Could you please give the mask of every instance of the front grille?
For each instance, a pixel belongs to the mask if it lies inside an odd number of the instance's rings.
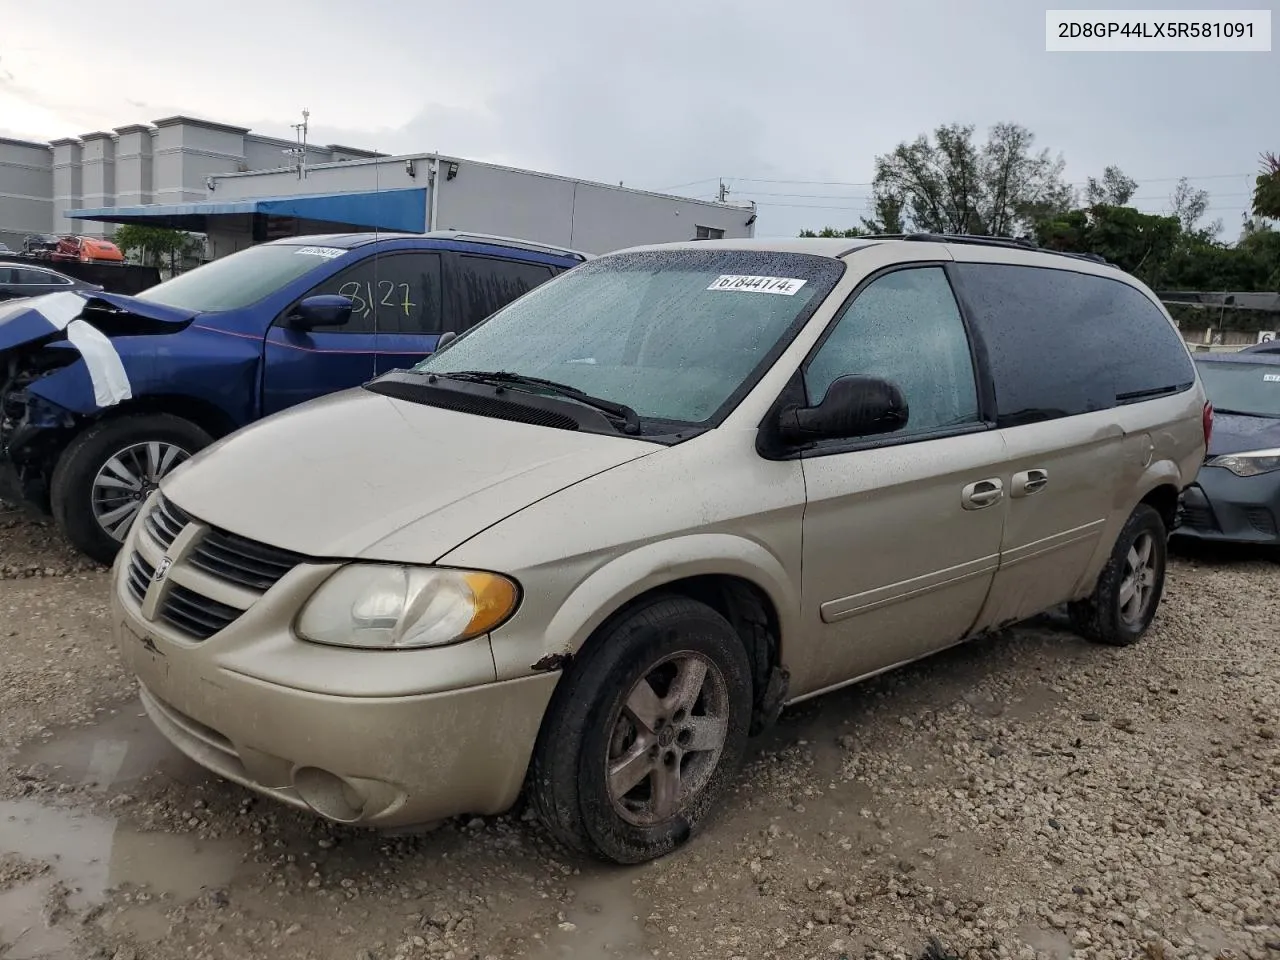
[[[1271,512],[1266,507],[1245,507],[1244,511],[1246,518],[1255,531],[1264,535],[1271,536],[1277,536],[1277,527],[1275,519]]]
[[[181,567],[191,567],[222,582],[261,595],[306,558],[302,555],[261,543],[216,527],[206,527],[204,534],[191,548],[181,563]],[[170,579],[157,612],[159,618],[192,639],[200,641],[207,639],[233,623],[244,611],[207,596]],[[167,552],[184,528],[196,519],[162,496],[158,496],[144,520],[145,534],[158,545],[162,552]],[[137,603],[142,604],[155,569],[137,552],[133,552],[126,573],[128,591]]]
[[[252,589],[265,592],[305,558],[301,555],[250,540],[238,535],[216,529],[210,529],[203,539],[198,543],[189,559],[191,565],[222,580]]]
[[[176,583],[171,583],[159,610],[159,617],[176,628],[199,640],[207,639],[227,626],[240,616],[243,611],[203,596]]]
[[[154,568],[136,551],[131,554],[127,575],[127,586],[132,597],[141,605],[145,595],[150,581],[154,573]]]
[[[190,517],[182,510],[162,496],[158,496],[154,507],[148,514],[145,522],[147,531],[163,550],[167,550],[184,526],[190,522]]]

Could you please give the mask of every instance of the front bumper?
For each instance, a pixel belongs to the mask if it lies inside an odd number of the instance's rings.
[[[1280,472],[1240,478],[1223,467],[1201,467],[1196,480],[1183,494],[1181,523],[1174,532],[1181,537],[1209,541],[1275,545],[1280,543]]]
[[[194,640],[154,614],[159,607],[149,591],[141,603],[128,578],[131,559],[136,551],[154,567],[160,551],[173,555],[166,575],[187,588],[214,592],[208,576],[184,564],[182,537],[164,549],[150,539],[144,522],[137,522],[117,560],[112,579],[112,625],[125,665],[139,678],[143,706],[159,730],[183,753],[218,775],[280,801],[339,822],[380,827],[415,825],[463,814],[497,814],[509,808],[518,798],[542,719],[559,674],[548,673],[495,683],[487,637],[451,647],[416,651],[364,651],[327,648],[297,640],[289,629],[301,595],[310,595],[320,571],[299,568],[274,585],[228,626],[204,640]],[[487,670],[477,676],[478,657],[487,661]]]

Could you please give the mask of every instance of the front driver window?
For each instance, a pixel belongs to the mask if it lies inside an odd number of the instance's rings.
[[[819,404],[833,380],[848,375],[873,376],[893,382],[901,389],[909,407],[909,421],[898,433],[904,435],[923,433],[979,420],[976,386],[968,338],[953,294],[942,267],[923,267],[896,271],[879,277],[863,290],[836,321],[836,326],[805,369],[805,384],[810,405]]]

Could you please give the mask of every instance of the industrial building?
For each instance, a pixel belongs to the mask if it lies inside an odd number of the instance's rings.
[[[206,235],[206,257],[212,259],[269,239],[320,232],[462,230],[499,234],[596,253],[642,243],[754,235],[755,206],[679,197],[429,153],[394,156],[338,145],[314,146],[253,134],[246,128],[181,116],[44,143],[0,139],[0,240],[16,247],[28,233],[69,233],[108,236],[123,222],[171,227]]]

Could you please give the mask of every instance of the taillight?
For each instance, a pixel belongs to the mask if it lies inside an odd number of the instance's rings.
[[[1202,424],[1205,443],[1207,448],[1210,442],[1213,426],[1214,411],[1211,402],[1206,402],[1203,407],[1202,420]]]

